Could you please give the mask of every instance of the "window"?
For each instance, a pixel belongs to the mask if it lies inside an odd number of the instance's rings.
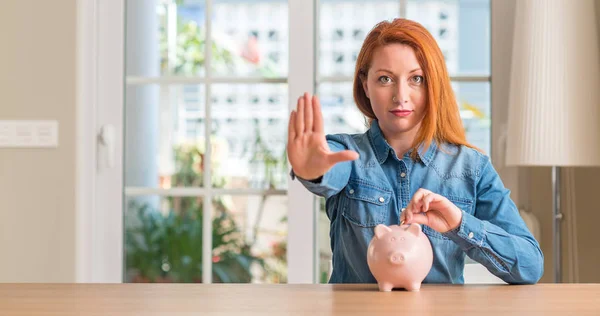
[[[287,129],[288,17],[287,0],[216,0],[210,1],[174,0],[160,0],[155,2],[127,1],[127,16],[125,134],[125,278],[125,282],[287,282],[286,243],[287,231],[286,212],[287,162],[284,149]],[[212,228],[212,240],[209,244],[203,236],[204,227]],[[211,218],[208,226],[204,218],[208,214]]]
[[[299,0],[157,0],[153,2],[123,0],[127,6],[125,63],[126,67],[124,172],[125,282],[286,282],[289,276],[286,258],[288,229],[297,223],[288,222],[288,202],[291,196],[285,149],[289,108],[291,66],[298,61],[290,59],[290,29],[305,32],[288,24],[290,2],[299,5]],[[469,141],[490,153],[490,0],[381,0],[376,3],[354,0],[315,0],[316,10],[309,13],[317,24],[314,32],[305,33],[316,45],[315,65],[315,78],[309,78],[321,100],[326,133],[360,133],[366,130],[366,122],[354,104],[352,93],[352,78],[359,49],[366,35],[378,21],[404,16],[419,21],[433,34],[443,51],[460,106]],[[328,237],[330,224],[321,207],[316,214],[316,281],[327,282],[331,257]]]

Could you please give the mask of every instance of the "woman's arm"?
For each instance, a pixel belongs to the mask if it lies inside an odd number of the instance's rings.
[[[543,273],[543,264],[544,258],[538,242],[534,238],[521,217],[515,204],[510,197],[510,191],[505,187],[496,171],[493,167],[488,157],[484,157],[481,164],[479,181],[475,184],[477,195],[474,216],[462,210],[462,219],[460,224],[456,229],[443,233],[453,240],[466,252],[469,257],[485,266],[492,273],[509,284],[532,284],[538,282]]]

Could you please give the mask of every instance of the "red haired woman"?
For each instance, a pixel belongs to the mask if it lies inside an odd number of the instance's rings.
[[[354,78],[354,99],[361,112],[369,119],[370,127],[365,134],[324,135],[319,99],[306,94],[298,99],[297,109],[291,113],[287,148],[292,170],[292,179],[297,178],[310,192],[326,198],[326,211],[331,222],[330,231],[333,259],[332,283],[376,283],[367,265],[367,248],[377,224],[419,223],[431,242],[434,253],[434,263],[423,283],[462,283],[465,255],[482,264],[493,274],[510,284],[529,284],[538,282],[543,273],[543,256],[538,243],[528,229],[488,157],[467,142],[442,53],[432,35],[421,24],[405,19],[380,22],[366,37],[357,60]]]

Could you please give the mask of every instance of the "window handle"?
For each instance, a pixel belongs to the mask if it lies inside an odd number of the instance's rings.
[[[114,166],[115,158],[115,130],[114,126],[110,124],[106,124],[101,127],[98,137],[99,144],[105,147],[107,168],[111,168]]]

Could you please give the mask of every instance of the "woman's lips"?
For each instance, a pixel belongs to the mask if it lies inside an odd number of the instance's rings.
[[[410,115],[414,111],[410,110],[394,110],[390,111],[392,114],[398,117],[406,117]]]

